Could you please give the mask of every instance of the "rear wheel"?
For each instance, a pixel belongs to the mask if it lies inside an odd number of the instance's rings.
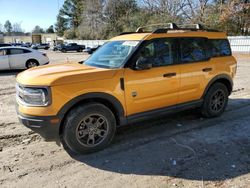
[[[219,116],[224,112],[228,102],[228,97],[229,93],[227,88],[224,84],[220,83],[216,83],[212,85],[208,91],[204,99],[204,102],[201,110],[202,114],[206,117],[215,117]]]
[[[90,103],[85,105],[74,108],[67,116],[64,125],[63,136],[62,136],[65,147],[75,152],[80,153],[89,153],[93,152],[98,151],[106,147],[112,140],[114,136],[116,128],[116,121],[114,116],[112,112],[105,106],[101,104],[97,103]]]
[[[34,67],[39,66],[39,64],[37,60],[28,60],[26,64],[26,66],[28,69]]]

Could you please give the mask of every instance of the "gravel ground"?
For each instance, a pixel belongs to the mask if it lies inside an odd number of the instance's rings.
[[[202,187],[249,187],[250,181],[250,81],[250,55],[236,55],[238,62],[238,70],[235,82],[234,92],[230,97],[229,104],[226,111],[221,117],[213,119],[204,119],[194,110],[173,115],[163,118],[132,125],[119,129],[114,141],[110,147],[100,152],[89,155],[75,155],[69,154],[61,147],[52,142],[44,142],[41,137],[23,126],[18,122],[15,110],[15,75],[19,72],[15,71],[0,72],[0,187],[102,187]],[[47,51],[52,64],[64,61],[80,61],[88,57],[80,53],[63,53]]]

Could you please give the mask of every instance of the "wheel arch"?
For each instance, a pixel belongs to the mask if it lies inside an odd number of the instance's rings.
[[[126,124],[125,112],[123,106],[119,100],[115,97],[106,93],[97,92],[93,93],[90,93],[81,95],[77,97],[76,97],[65,104],[60,110],[57,115],[57,116],[62,118],[61,121],[59,131],[60,136],[63,130],[63,125],[65,118],[71,109],[72,109],[78,105],[84,104],[92,102],[97,102],[102,104],[109,108],[114,114],[116,119],[117,125],[122,125]]]
[[[34,58],[31,58],[27,60],[25,64],[26,68],[28,64],[30,61],[35,61],[38,65],[39,66],[40,65],[38,60]]]
[[[218,83],[218,82],[223,84],[227,87],[229,94],[230,95],[233,89],[233,81],[231,77],[229,75],[225,74],[223,74],[215,76],[213,79],[211,79],[207,85],[205,90],[202,96],[202,98],[204,98],[206,94],[209,89],[214,83]]]

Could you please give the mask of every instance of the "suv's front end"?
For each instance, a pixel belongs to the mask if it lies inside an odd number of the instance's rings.
[[[17,103],[16,108],[18,115],[19,121],[27,127],[34,131],[38,133],[47,140],[57,140],[59,131],[59,125],[62,118],[55,115],[49,115],[42,111],[48,111],[52,102],[51,88],[48,86],[25,86],[21,84],[17,83],[16,88],[16,97]]]

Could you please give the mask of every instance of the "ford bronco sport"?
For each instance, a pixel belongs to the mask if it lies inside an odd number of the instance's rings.
[[[17,111],[20,122],[41,135],[48,141],[59,139],[70,150],[80,153],[88,153],[100,150],[107,146],[113,139],[117,127],[123,125],[172,112],[193,108],[198,108],[205,117],[213,117],[220,116],[226,108],[228,97],[232,91],[234,78],[236,71],[236,61],[231,53],[230,46],[225,33],[212,30],[207,30],[198,25],[188,28],[171,23],[161,28],[157,28],[151,32],[145,30],[145,28],[140,28],[135,32],[124,33],[108,41],[83,63],[68,63],[38,67],[27,70],[19,74],[17,78]]]

